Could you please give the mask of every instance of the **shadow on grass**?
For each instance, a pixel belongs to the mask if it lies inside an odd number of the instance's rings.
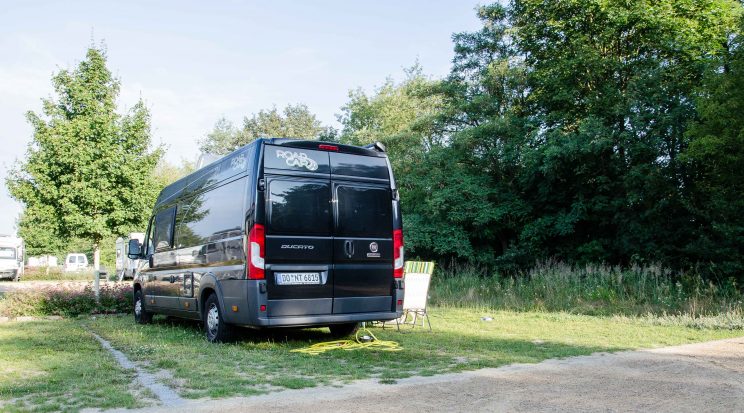
[[[257,329],[245,327],[234,327],[232,343],[251,343],[256,344],[266,342],[286,342],[290,341],[310,343],[320,341],[335,340],[337,337],[332,336],[327,328],[320,327],[310,328],[293,328],[289,327],[279,328],[271,328]],[[196,334],[204,334],[203,325],[201,321],[192,320],[169,316],[155,316],[151,325],[160,325],[172,327],[178,327]]]

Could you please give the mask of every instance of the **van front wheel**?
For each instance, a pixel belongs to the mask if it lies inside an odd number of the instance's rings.
[[[343,323],[341,324],[334,324],[329,326],[330,331],[332,336],[337,337],[345,337],[350,336],[357,331],[359,327],[359,323]]]
[[[225,323],[219,304],[218,298],[215,294],[211,294],[207,299],[204,306],[204,311],[203,318],[206,337],[209,342],[225,342],[230,340],[232,336],[232,329],[230,325]]]

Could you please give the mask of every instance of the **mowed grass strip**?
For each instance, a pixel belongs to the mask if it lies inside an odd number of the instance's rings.
[[[136,407],[141,405],[129,391],[134,374],[121,368],[80,323],[73,320],[56,320],[52,321],[0,322],[0,411],[76,411],[88,407],[108,408],[123,407]]]
[[[398,352],[368,351],[332,351],[316,356],[292,353],[293,349],[332,339],[326,329],[288,330],[261,332],[244,329],[236,342],[228,344],[211,344],[206,341],[198,323],[157,318],[154,324],[145,326],[136,325],[130,317],[103,317],[90,322],[89,326],[131,358],[152,368],[166,370],[170,373],[169,383],[185,397],[191,398],[251,395],[287,388],[295,389],[323,385],[338,385],[360,379],[375,378],[384,383],[394,383],[396,379],[419,375],[431,375],[518,363],[534,363],[547,359],[590,354],[599,351],[614,351],[665,346],[733,337],[744,335],[743,330],[706,330],[673,325],[653,325],[642,320],[573,315],[562,313],[524,313],[457,308],[435,308],[430,311],[434,332],[419,328],[401,333],[389,328],[372,330],[379,339],[398,341],[405,349]],[[484,316],[492,317],[491,321],[480,320]]]

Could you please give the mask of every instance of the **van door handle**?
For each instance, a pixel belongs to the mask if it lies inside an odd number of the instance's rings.
[[[353,241],[349,240],[346,240],[345,243],[345,253],[347,257],[348,258],[352,258],[352,257],[354,253],[354,246]]]

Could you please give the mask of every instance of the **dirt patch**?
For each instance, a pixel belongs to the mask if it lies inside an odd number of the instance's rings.
[[[339,389],[330,386],[279,392],[256,397],[192,401],[180,408],[192,412],[274,412],[351,411],[362,412],[405,411],[445,412],[456,411],[515,411],[519,412],[550,411],[657,411],[661,412],[744,411],[744,337],[706,343],[612,354],[603,353],[560,360],[550,360],[530,365],[513,365],[458,374],[402,379],[395,385],[384,385],[372,380],[359,381]],[[167,411],[161,408],[150,408],[143,411]]]

